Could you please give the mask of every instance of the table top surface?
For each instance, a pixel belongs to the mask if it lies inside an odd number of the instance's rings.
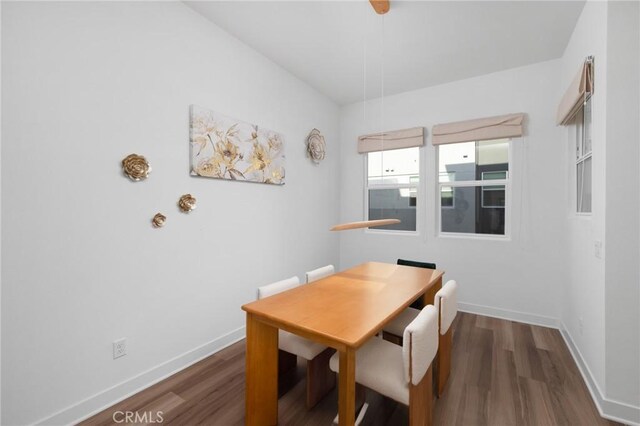
[[[260,319],[285,330],[326,343],[334,343],[355,348],[361,346],[367,339],[378,331],[389,321],[436,283],[443,276],[443,271],[375,262],[368,262],[319,280],[267,298],[243,305],[242,309]]]

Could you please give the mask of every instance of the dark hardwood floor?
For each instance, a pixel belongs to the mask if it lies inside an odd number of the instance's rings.
[[[459,312],[454,324],[452,373],[444,395],[435,402],[434,425],[488,425],[497,426],[520,425],[571,425],[582,426],[615,424],[600,417],[577,368],[558,330]],[[82,423],[86,425],[114,425],[113,414],[117,412],[116,420],[122,420],[125,412],[137,412],[142,423],[152,420],[158,423],[157,411],[162,411],[163,425],[242,425],[244,421],[244,341],[242,341],[117,404]],[[330,425],[337,412],[337,389],[333,391],[311,411],[305,409],[305,389],[303,364],[299,363],[297,382],[279,401],[279,419],[281,425]],[[367,397],[370,407],[364,421],[365,425],[408,425],[408,413],[405,407],[368,390]]]

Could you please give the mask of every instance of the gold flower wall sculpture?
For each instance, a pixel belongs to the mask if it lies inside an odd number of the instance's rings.
[[[310,133],[307,138],[307,155],[315,164],[319,164],[325,157],[325,152],[326,146],[324,138],[318,129],[313,129]]]
[[[139,181],[148,177],[148,175],[151,171],[151,167],[145,157],[140,155],[134,154],[129,154],[126,158],[122,160],[122,165],[123,171],[131,180],[135,181]]]
[[[190,194],[186,194],[182,196],[181,196],[179,200],[178,205],[181,211],[185,213],[188,213],[196,208],[196,198],[194,197]]]
[[[154,228],[158,228],[163,227],[166,221],[166,216],[160,213],[158,213],[153,217],[152,222],[152,224]]]

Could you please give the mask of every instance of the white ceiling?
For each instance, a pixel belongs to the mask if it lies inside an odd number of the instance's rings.
[[[566,46],[585,1],[482,1],[416,2],[392,0],[390,12],[383,17],[375,14],[368,1],[222,1],[218,2],[186,1],[190,7],[340,104],[352,103],[363,99],[366,74],[367,98],[379,97],[382,92],[382,58],[384,58],[384,94],[387,95],[462,79],[560,57]]]

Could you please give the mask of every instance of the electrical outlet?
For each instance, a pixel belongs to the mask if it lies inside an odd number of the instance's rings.
[[[596,258],[601,259],[602,259],[602,248],[603,246],[602,241],[597,240],[597,241],[594,242],[594,253]]]
[[[579,317],[579,332],[582,336],[583,332],[583,318],[581,317]]]
[[[113,359],[116,359],[121,357],[127,354],[126,342],[126,338],[122,338],[113,342]]]

